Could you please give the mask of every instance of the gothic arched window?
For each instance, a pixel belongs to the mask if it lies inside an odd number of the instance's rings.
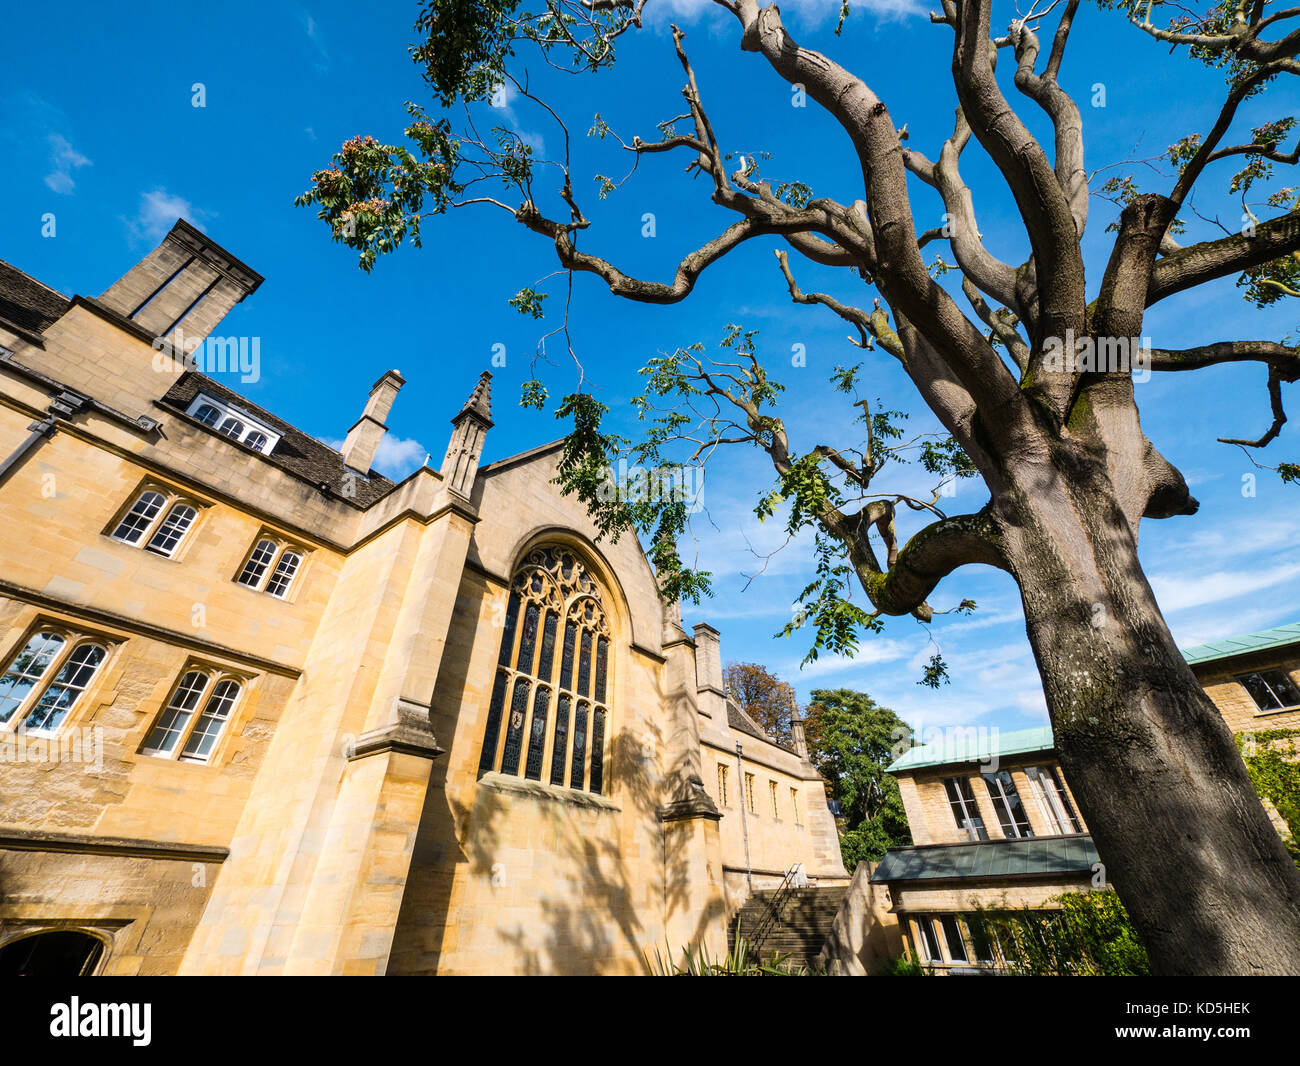
[[[566,547],[546,546],[530,551],[512,579],[478,774],[494,771],[599,794],[604,791],[609,712],[610,666],[610,630],[600,588],[577,556]]]

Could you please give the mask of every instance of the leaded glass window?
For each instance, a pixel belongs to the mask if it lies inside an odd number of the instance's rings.
[[[155,491],[146,491],[136,501],[113,532],[111,536],[130,544],[137,544],[144,532],[153,522],[166,503],[165,497]]]
[[[140,493],[129,509],[111,529],[108,535],[119,541],[167,558],[175,557],[181,543],[199,516],[198,506],[191,502],[177,499],[174,494],[151,488]]]
[[[39,685],[66,643],[65,638],[53,632],[39,632],[32,636],[10,664],[0,680],[0,724],[6,723],[26,700],[35,687]]]
[[[281,599],[287,598],[296,575],[300,570],[304,557],[302,552],[286,546],[267,536],[258,540],[235,580],[248,588],[261,591]]]
[[[184,673],[141,749],[144,754],[168,758],[177,757],[182,761],[204,763],[208,762],[242,692],[242,682],[228,677],[215,679],[206,669],[191,669]]]
[[[86,643],[78,646],[67,658],[53,681],[37,701],[23,723],[29,731],[55,732],[90,683],[107,654],[107,649],[100,644]]]
[[[61,726],[91,683],[109,654],[105,644],[85,640],[76,634],[43,629],[32,635],[8,664],[0,678],[0,726],[32,732],[53,733]]]
[[[493,771],[597,794],[606,790],[607,743],[609,738],[610,630],[603,594],[582,560],[568,548],[547,545],[530,551],[513,576],[505,609],[497,668],[488,707],[479,770],[480,775]]]
[[[178,544],[197,516],[197,511],[194,507],[184,504],[177,504],[170,511],[148,542],[145,550],[170,558],[174,553]]]

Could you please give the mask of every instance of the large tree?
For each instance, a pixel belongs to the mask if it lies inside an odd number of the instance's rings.
[[[892,711],[877,704],[868,694],[846,689],[814,689],[805,715],[809,757],[827,782],[830,793],[838,803],[837,823],[845,867],[852,872],[860,861],[878,861],[890,847],[911,844],[911,835],[897,780],[886,770],[899,753],[912,745],[912,730]]]
[[[798,701],[793,687],[764,666],[756,663],[733,662],[727,664],[723,672],[724,688],[728,696],[736,702],[744,712],[774,738],[787,745],[791,742],[791,719],[798,716]]]
[[[419,243],[421,218],[472,205],[499,211],[551,244],[568,286],[589,273],[623,299],[663,305],[686,299],[702,273],[754,239],[773,239],[790,298],[844,318],[867,346],[895,360],[949,437],[920,445],[927,470],[982,478],[989,500],[974,513],[948,514],[933,500],[889,491],[875,481],[901,447],[890,411],[863,403],[861,439],[794,443],[777,411],[780,392],[746,334],[734,329],[717,357],[698,345],[650,361],[638,407],[647,431],[633,444],[601,428],[605,408],[580,387],[558,405],[572,422],[560,475],[611,535],[630,528],[647,537],[667,594],[699,595],[708,579],[681,563],[676,546],[691,509],[679,497],[609,490],[610,460],[709,463],[732,447],[754,447],[769,456],[776,482],[759,513],[782,511],[792,532],[815,531],[815,575],[802,598],[815,647],[844,651],[885,616],[932,617],[928,596],[953,571],[972,564],[1002,569],[1017,583],[1061,758],[1113,883],[1141,933],[1157,973],[1300,972],[1300,877],[1256,797],[1228,729],[1176,648],[1137,556],[1140,522],[1196,512],[1184,478],[1143,433],[1125,348],[1152,305],[1221,277],[1238,276],[1256,303],[1294,296],[1300,287],[1300,209],[1293,189],[1257,198],[1274,165],[1297,162],[1286,114],[1243,132],[1237,110],[1300,72],[1300,11],[1259,0],[1226,0],[1199,12],[1153,0],[1101,0],[1108,32],[1147,33],[1226,74],[1219,117],[1203,131],[1170,131],[1166,163],[1176,174],[1157,192],[1121,176],[1096,189],[1085,164],[1081,109],[1059,80],[1080,0],[1044,1],[994,35],[992,0],[944,0],[932,18],[935,48],[950,48],[956,122],[932,159],[913,146],[870,81],[872,54],[827,55],[797,42],[777,7],[752,0],[714,0],[734,21],[736,45],[755,59],[750,74],[731,73],[719,92],[744,92],[744,78],[781,78],[825,111],[856,159],[855,197],[844,201],[818,196],[799,180],[773,185],[758,174],[759,152],[733,158],[723,148],[680,32],[672,37],[685,82],[683,114],[667,117],[657,137],[623,139],[598,115],[590,131],[635,164],[681,155],[701,191],[734,221],[681,261],[670,281],[637,278],[603,254],[572,177],[569,132],[557,110],[534,94],[528,66],[546,63],[581,77],[601,72],[624,47],[635,47],[648,0],[428,0],[421,7],[412,54],[440,107],[487,100],[505,84],[563,126],[564,155],[543,165],[520,135],[410,106],[409,149],[362,136],[346,142],[303,197],[368,268],[405,240]],[[1269,444],[1283,424],[1282,385],[1300,376],[1298,349],[1274,339],[1213,338],[1194,349],[1150,351],[1154,371],[1178,375],[1216,364],[1250,362],[1266,366],[1273,425],[1252,446]],[[1004,262],[984,243],[961,158],[978,145],[1017,207],[1029,251],[1023,262]],[[1251,220],[1243,229],[1180,245],[1191,191],[1225,161],[1243,166],[1230,182]],[[1090,192],[1108,192],[1122,203],[1106,258],[1084,269]],[[800,288],[789,254],[843,271],[864,298],[845,299]],[[521,312],[541,316],[543,295],[525,286],[512,301]],[[894,520],[914,511],[933,520],[904,538]],[[912,199],[932,196],[946,216],[942,227],[917,224],[937,210]],[[845,367],[839,381],[850,394],[867,368]],[[1046,146],[1031,133],[1033,110],[1052,131]],[[524,402],[545,403],[545,385],[532,381]],[[851,583],[861,586],[870,608],[847,599]],[[889,89],[912,104],[906,84]]]

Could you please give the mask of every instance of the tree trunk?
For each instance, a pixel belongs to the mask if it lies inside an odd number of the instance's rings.
[[[1104,475],[1070,476],[1043,464],[1030,491],[1023,476],[1015,478],[1021,487],[999,506],[1005,550],[1022,592],[1028,634],[1041,675],[1061,761],[1096,844],[1107,880],[1117,890],[1147,948],[1154,972],[1165,974],[1300,974],[1300,877],[1251,784],[1231,732],[1176,647],[1138,561],[1136,539]]]

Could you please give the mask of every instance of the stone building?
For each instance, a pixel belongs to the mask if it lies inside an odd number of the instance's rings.
[[[864,864],[855,874],[822,961],[840,973],[876,972],[887,960],[888,935],[896,925],[911,957],[940,973],[974,972],[1003,966],[996,937],[985,928],[980,913],[1051,909],[1060,895],[1105,886],[1105,873],[1056,755],[1050,727],[1003,733],[972,728],[955,730],[939,742],[911,749],[889,767],[898,780],[914,845],[890,850],[878,864]],[[1185,657],[1239,743],[1249,767],[1259,758],[1297,762],[1300,750],[1300,622],[1182,650]],[[1295,826],[1288,824],[1268,792],[1260,797],[1280,835],[1300,861]]]
[[[454,418],[445,459],[396,483],[371,468],[403,378],[395,369],[381,376],[337,451],[220,384],[221,369],[239,366],[249,341],[213,336],[223,317],[262,283],[255,272],[182,220],[159,246],[98,298],[66,297],[4,263],[0,277],[0,663],[0,971],[174,974],[638,973],[654,947],[725,944],[725,923],[751,888],[778,881],[796,863],[822,881],[847,881],[822,783],[798,739],[788,748],[766,736],[722,694],[719,633],[704,624],[684,631],[677,607],[661,602],[653,572],[634,537],[600,542],[583,506],[553,485],[561,443],[480,465],[492,420],[487,372]]]

